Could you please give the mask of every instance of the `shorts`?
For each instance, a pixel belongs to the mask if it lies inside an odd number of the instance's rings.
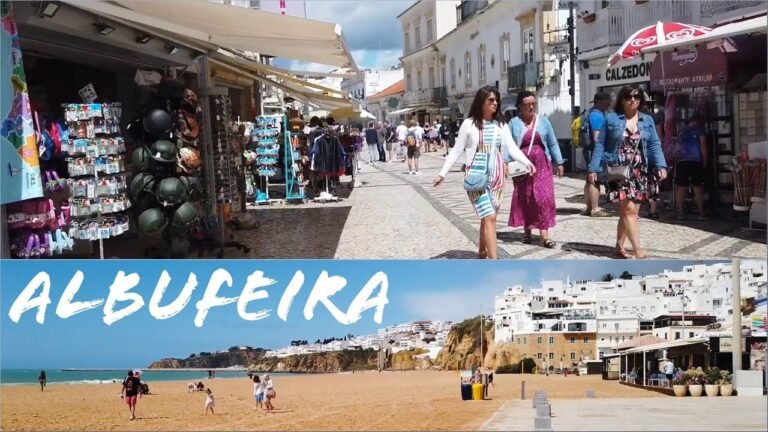
[[[263,402],[265,397],[264,393],[261,393],[254,396],[257,403],[258,402]]]
[[[697,161],[682,161],[677,164],[675,172],[675,183],[677,186],[686,187],[691,186],[698,187],[703,185],[704,183],[705,172],[702,163]]]
[[[387,151],[391,151],[393,148],[393,143],[390,141],[389,140],[386,144],[386,149]]]
[[[134,405],[136,404],[138,399],[138,395],[134,395],[132,396],[127,396],[124,398],[126,403],[129,405]]]
[[[407,150],[407,155],[408,159],[417,158],[419,158],[420,154],[420,151],[418,146],[413,146],[415,147],[408,147]]]

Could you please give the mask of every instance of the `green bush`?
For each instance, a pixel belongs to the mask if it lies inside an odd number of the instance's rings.
[[[496,369],[496,374],[516,374],[520,372],[520,366],[517,364],[508,364],[500,366]]]
[[[721,371],[718,367],[714,367],[708,369],[705,374],[704,380],[704,384],[714,385],[719,383],[721,379]]]

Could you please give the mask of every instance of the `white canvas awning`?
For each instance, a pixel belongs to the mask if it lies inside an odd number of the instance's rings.
[[[413,107],[411,108],[405,108],[394,111],[387,113],[387,115],[397,115],[406,114],[417,110],[419,108]]]
[[[768,16],[764,15],[759,17],[739,22],[724,25],[716,28],[704,35],[680,40],[673,40],[654,46],[641,49],[643,53],[669,51],[678,48],[688,47],[699,44],[719,41],[725,39],[737,36],[756,33],[768,33]]]
[[[343,37],[341,28],[338,24],[322,22],[250,9],[212,3],[205,0],[180,0],[140,1],[118,0],[109,2],[104,0],[64,0],[64,2],[99,15],[125,20],[184,36],[188,38],[216,45],[220,47],[255,52],[270,56],[348,68],[358,70]]]
[[[706,342],[709,340],[706,338],[696,337],[698,338],[685,339],[681,339],[672,341],[668,341],[660,343],[652,344],[640,346],[626,350],[621,354],[627,354],[660,350],[663,349],[667,349],[680,346],[693,345]]]

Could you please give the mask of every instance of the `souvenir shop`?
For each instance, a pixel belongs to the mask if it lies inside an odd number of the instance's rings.
[[[710,207],[731,207],[737,212],[749,212],[754,197],[765,200],[765,179],[766,137],[765,110],[766,95],[765,64],[766,40],[764,36],[738,36],[731,39],[737,48],[736,52],[725,52],[700,46],[682,48],[658,56],[651,67],[650,91],[660,107],[664,110],[664,127],[665,135],[662,139],[665,149],[673,149],[677,146],[679,132],[686,127],[690,118],[696,113],[702,118],[707,136],[708,151],[711,156],[704,188]],[[672,151],[669,157],[674,164],[675,155]],[[761,60],[755,59],[755,53],[761,53]]]
[[[200,255],[226,246],[248,251],[246,246],[224,240],[224,214],[238,194],[234,163],[240,158],[228,148],[231,134],[230,103],[226,95],[197,96],[194,58],[200,53],[65,5],[60,5],[53,19],[32,3],[2,2],[3,27],[12,30],[3,34],[3,60],[14,65],[11,77],[4,75],[2,85],[13,89],[12,104],[3,103],[3,125],[2,218],[3,258],[111,258],[184,257],[197,248]],[[208,126],[213,149],[202,149],[203,127]]]

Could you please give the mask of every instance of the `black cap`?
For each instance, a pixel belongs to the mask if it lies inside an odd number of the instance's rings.
[[[596,93],[592,102],[594,103],[595,102],[610,101],[611,97],[608,93],[604,92],[599,92],[597,93]]]

